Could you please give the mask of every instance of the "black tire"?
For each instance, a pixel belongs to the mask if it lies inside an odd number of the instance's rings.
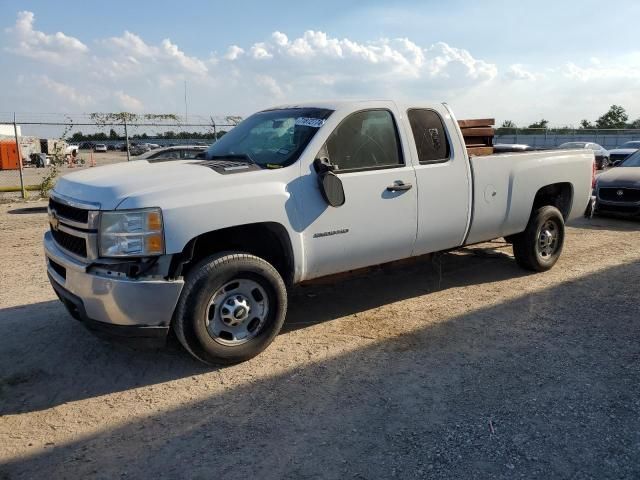
[[[516,235],[513,242],[513,250],[516,261],[521,267],[530,270],[539,272],[546,271],[552,268],[559,258],[563,248],[565,234],[564,227],[564,220],[561,213],[556,207],[550,206],[544,206],[537,210],[533,213],[524,232]],[[554,248],[544,248],[545,253],[541,253],[541,243],[550,237],[542,232],[543,227],[553,225],[555,229],[548,229],[544,231],[548,232],[551,231],[555,239]]]
[[[265,260],[249,254],[238,252],[224,252],[204,259],[188,272],[183,290],[177,305],[173,328],[179,341],[190,354],[201,361],[210,364],[231,364],[245,361],[261,353],[274,339],[283,325],[287,309],[287,293],[285,284],[277,270]],[[254,282],[265,292],[268,303],[266,317],[261,325],[251,338],[240,344],[227,345],[221,337],[216,339],[209,331],[207,325],[211,316],[209,303],[215,294],[226,285],[236,280]]]

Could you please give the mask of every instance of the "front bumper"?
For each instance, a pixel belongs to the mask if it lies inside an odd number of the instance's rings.
[[[608,202],[598,199],[596,206],[596,213],[610,215],[629,217],[640,217],[640,204]]]
[[[47,270],[50,281],[57,294],[74,317],[82,321],[91,329],[119,337],[136,337],[165,338],[183,285],[183,280],[169,281],[165,280],[117,278],[91,271],[91,266],[80,262],[64,252],[54,241],[50,232],[46,232],[44,239],[44,247],[47,260]]]

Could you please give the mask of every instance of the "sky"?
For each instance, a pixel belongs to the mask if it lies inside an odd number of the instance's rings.
[[[249,2],[244,0],[123,2],[0,0],[0,112],[59,113],[117,112],[185,114],[185,83],[186,109],[190,115],[247,115],[262,108],[285,103],[330,99],[365,99],[378,98],[449,103],[459,118],[495,117],[499,123],[508,119],[523,127],[544,117],[553,125],[577,125],[581,119],[594,120],[613,104],[625,106],[631,119],[640,118],[640,43],[637,30],[628,19],[640,18],[639,1],[482,1],[296,1]]]

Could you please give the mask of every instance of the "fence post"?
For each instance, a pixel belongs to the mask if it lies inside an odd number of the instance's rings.
[[[126,117],[124,120],[125,144],[126,146],[127,161],[130,161],[130,156],[129,139],[127,125]]]
[[[21,150],[18,137],[16,119],[16,115],[14,111],[13,125],[14,127],[14,133],[18,160],[21,191],[22,198],[26,200],[26,193],[24,183],[23,172],[22,157]]]

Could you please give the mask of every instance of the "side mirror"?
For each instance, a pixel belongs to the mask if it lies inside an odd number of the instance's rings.
[[[323,197],[328,204],[334,207],[342,206],[345,202],[345,196],[342,182],[339,177],[330,171],[327,171],[318,175],[319,186]]]
[[[313,166],[318,175],[318,181],[320,190],[323,197],[328,204],[334,207],[342,206],[345,202],[345,196],[342,182],[339,177],[333,173],[335,166],[331,164],[328,157],[315,158]]]

